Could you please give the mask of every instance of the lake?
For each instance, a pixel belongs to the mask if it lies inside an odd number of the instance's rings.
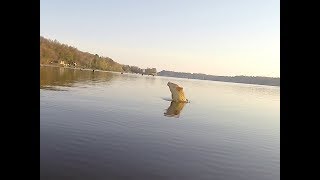
[[[136,74],[122,74],[115,72],[105,72],[42,66],[40,70],[40,179],[75,179],[79,180],[84,179],[188,179],[243,180],[275,180],[280,179],[280,87],[231,83],[189,79],[140,75]],[[170,103],[171,94],[167,85],[168,80],[184,87],[185,94],[190,103]]]

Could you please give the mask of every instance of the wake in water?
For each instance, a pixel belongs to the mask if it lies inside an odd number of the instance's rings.
[[[162,100],[163,98],[163,100],[172,102],[174,100],[172,98],[166,97],[161,97]],[[182,103],[190,103],[191,101],[187,99],[186,100],[188,101],[184,102],[179,102]]]
[[[162,97],[160,98],[166,101],[172,101],[172,99],[167,97]]]

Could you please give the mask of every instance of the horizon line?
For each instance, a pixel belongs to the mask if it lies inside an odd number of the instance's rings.
[[[218,75],[208,74],[196,72],[197,73],[193,72],[189,72],[175,71],[162,69],[161,71],[169,71],[179,73],[184,73],[197,74],[201,74],[215,76],[233,77],[239,76],[254,77],[261,77],[276,78],[280,78],[280,75],[279,77],[275,76],[274,77],[270,76],[266,76],[256,75],[257,76],[249,75]],[[80,51],[83,52],[93,54],[95,54],[84,50],[79,50],[78,47],[73,46],[65,43],[60,42],[59,40],[55,39],[48,38],[43,35],[41,35],[39,36],[53,41],[56,41],[61,44],[69,46],[75,48]],[[118,61],[116,61],[118,63],[122,65],[135,66],[141,69],[146,69],[150,67],[144,68],[140,68],[139,66],[135,65],[123,64]],[[104,57],[109,58],[115,61],[113,58],[112,58],[108,56],[101,56],[98,54],[96,54],[100,56],[98,57]],[[155,68],[157,69],[156,66]],[[153,68],[152,66],[151,68]]]

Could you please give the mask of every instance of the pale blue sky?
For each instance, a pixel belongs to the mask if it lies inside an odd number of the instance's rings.
[[[215,75],[247,75],[280,77],[280,0],[169,0],[40,0],[40,35],[74,46],[80,50],[109,57],[122,64],[136,65],[142,68],[155,67],[159,70],[169,70],[185,72],[197,72]]]

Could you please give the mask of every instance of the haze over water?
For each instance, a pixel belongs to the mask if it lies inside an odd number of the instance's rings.
[[[105,72],[82,71],[73,69],[52,67],[40,67],[40,160],[41,166],[40,179],[188,179],[273,180],[280,179],[280,87],[231,83],[186,79]],[[191,102],[186,104],[172,103],[167,100],[172,97],[166,84],[169,80],[184,87],[185,94]]]

